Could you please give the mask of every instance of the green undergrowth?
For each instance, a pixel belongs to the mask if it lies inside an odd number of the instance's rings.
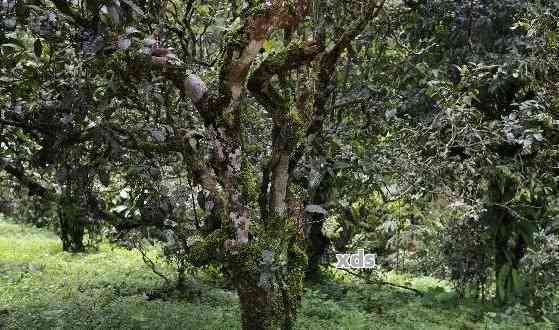
[[[61,251],[60,243],[57,237],[45,231],[19,225],[0,223],[0,324],[9,329],[72,329],[76,328],[99,329],[227,329],[236,327],[239,322],[237,298],[234,293],[216,289],[211,289],[203,293],[197,303],[157,299],[151,299],[150,293],[159,289],[163,285],[162,281],[145,266],[140,256],[133,251],[102,245],[99,252],[75,255]]]
[[[0,329],[237,329],[239,325],[239,308],[236,293],[196,282],[196,298],[184,299],[168,296],[154,298],[151,294],[162,287],[162,281],[147,268],[135,252],[103,244],[98,252],[83,254],[62,253],[57,237],[45,230],[0,221]],[[430,278],[411,278],[404,276],[391,276],[390,281],[412,286],[426,293],[422,297],[416,296],[413,292],[384,286],[363,285],[343,277],[325,284],[307,286],[297,325],[297,329],[531,329],[552,329],[553,325],[542,323],[536,324],[520,310],[497,313],[489,307],[473,302],[460,302],[445,285]]]

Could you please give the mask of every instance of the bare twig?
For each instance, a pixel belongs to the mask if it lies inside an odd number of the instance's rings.
[[[144,262],[153,272],[164,280],[168,287],[171,282],[167,276],[158,270],[157,269],[156,264],[149,257],[143,249],[141,243],[132,241],[134,246],[140,253]]]

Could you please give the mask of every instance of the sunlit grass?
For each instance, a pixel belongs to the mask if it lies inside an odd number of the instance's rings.
[[[234,294],[214,289],[212,294],[204,297],[207,301],[195,304],[179,301],[146,300],[144,293],[162,286],[161,280],[147,268],[136,253],[102,244],[99,252],[75,255],[61,251],[57,237],[45,231],[19,225],[0,223],[0,322],[9,329],[85,328],[160,329],[215,329],[236,327],[238,323],[238,306]]]
[[[17,329],[239,329],[239,308],[236,293],[197,283],[198,295],[192,300],[174,298],[150,300],[144,294],[162,287],[163,282],[146,267],[137,253],[105,244],[100,247],[100,251],[84,254],[73,254],[62,252],[58,238],[48,231],[0,221],[0,328]],[[297,325],[298,329],[525,329],[553,329],[549,324],[522,324],[522,318],[496,318],[489,308],[472,301],[460,302],[445,283],[428,277],[414,278],[404,275],[388,274],[386,279],[396,283],[412,286],[426,293],[422,298],[411,292],[393,288],[360,284],[346,275],[322,285],[310,286],[306,290]]]

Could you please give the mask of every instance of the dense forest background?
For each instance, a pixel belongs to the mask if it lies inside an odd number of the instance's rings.
[[[0,266],[0,328],[228,328],[261,329],[324,328],[341,329],[556,328],[559,321],[559,189],[559,2],[548,0],[380,0],[344,1],[322,0],[159,0],[0,0]],[[336,269],[336,254],[361,250],[378,255],[375,269]]]

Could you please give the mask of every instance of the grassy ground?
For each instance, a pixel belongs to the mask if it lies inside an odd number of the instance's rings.
[[[102,246],[100,252],[75,255],[62,252],[57,237],[47,231],[0,221],[0,329],[238,329],[239,309],[236,293],[199,284],[200,294],[196,301],[146,299],[146,292],[159,288],[162,283],[143,263],[140,257],[133,252],[107,245]],[[490,308],[473,303],[459,303],[444,285],[428,278],[412,279],[393,277],[393,281],[410,281],[413,286],[427,293],[424,297],[417,297],[413,293],[391,288],[371,286],[348,282],[338,282],[307,288],[297,327],[301,329],[553,329],[550,324],[529,324],[529,320],[516,310],[508,313],[493,313]]]

